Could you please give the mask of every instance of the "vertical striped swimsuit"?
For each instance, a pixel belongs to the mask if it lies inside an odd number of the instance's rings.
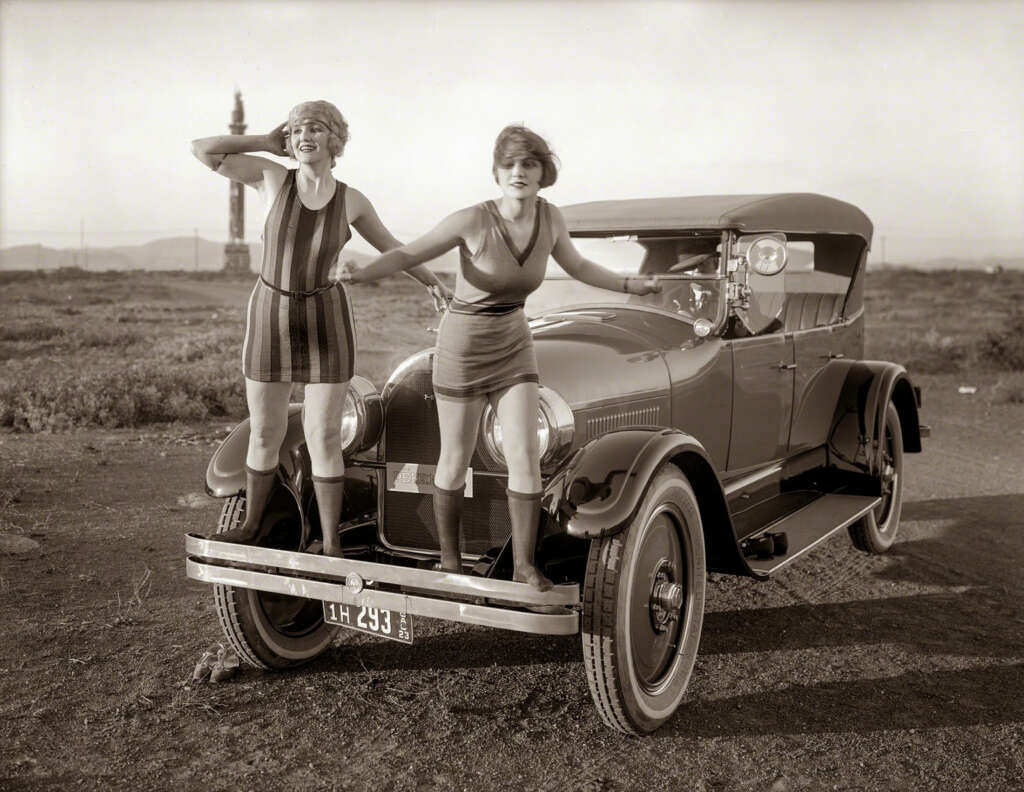
[[[332,199],[319,210],[310,210],[301,203],[296,183],[296,170],[290,169],[266,219],[263,235],[263,254],[260,277],[249,299],[243,357],[243,374],[249,379],[266,382],[339,383],[352,379],[355,354],[355,332],[350,302],[341,283],[333,283],[327,278],[350,234],[345,211],[345,184],[337,182]]]
[[[538,370],[531,334],[523,308],[526,297],[542,283],[554,241],[549,206],[538,196],[535,212],[534,228],[527,246],[521,251],[517,250],[506,230],[496,204],[492,200],[477,206],[484,231],[479,249],[472,253],[464,244],[460,251],[460,269],[456,276],[455,297],[439,328],[433,368],[433,384],[436,395],[458,399],[473,398],[523,382],[539,382]]]

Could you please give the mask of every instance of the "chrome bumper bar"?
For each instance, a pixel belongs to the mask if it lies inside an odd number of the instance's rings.
[[[222,542],[189,534],[186,538],[186,576],[196,580],[351,605],[384,608],[421,616],[540,634],[573,634],[579,631],[579,586],[575,584],[556,585],[549,592],[540,592],[526,584],[465,575]],[[522,609],[531,606],[544,606],[552,612],[537,613]],[[400,587],[401,591],[380,590],[377,586],[382,583]],[[457,601],[448,596],[472,598],[486,603]],[[239,568],[238,563],[257,568]]]

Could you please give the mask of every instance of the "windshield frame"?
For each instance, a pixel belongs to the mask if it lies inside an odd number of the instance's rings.
[[[646,305],[642,303],[592,299],[544,309],[527,316],[531,321],[570,312],[622,310],[640,311],[674,319],[692,327],[697,318],[711,319],[713,325],[711,333],[718,334],[724,326],[728,316],[728,283],[730,276],[727,267],[731,251],[734,232],[729,230],[722,231],[652,232],[629,234],[588,230],[582,233],[570,233],[571,239],[619,239],[634,242],[686,240],[700,237],[717,239],[719,247],[715,272],[703,273],[696,272],[650,273],[650,277],[656,277],[663,283],[684,283],[717,282],[721,284],[713,318],[707,316],[701,317],[686,309],[672,310],[666,306]],[[543,281],[570,281],[576,279],[556,268],[551,268]],[[643,273],[635,271],[621,273],[636,277],[643,277]]]

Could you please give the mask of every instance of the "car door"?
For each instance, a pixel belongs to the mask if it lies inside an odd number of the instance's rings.
[[[733,404],[728,461],[728,470],[738,470],[781,458],[787,455],[793,402],[794,376],[796,367],[793,335],[778,331],[762,335],[731,340],[733,364]]]

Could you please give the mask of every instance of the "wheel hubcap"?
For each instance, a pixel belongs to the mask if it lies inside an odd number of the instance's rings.
[[[667,559],[663,559],[655,576],[650,597],[650,605],[651,623],[656,632],[665,632],[670,625],[671,621],[678,619],[684,596],[682,587],[673,581],[676,577],[674,567]]]
[[[631,600],[630,641],[634,670],[641,688],[653,696],[670,675],[679,644],[682,621],[681,611],[685,604],[685,558],[678,528],[678,518],[670,507],[664,507],[652,516],[645,529],[645,536],[637,549],[633,577]]]

